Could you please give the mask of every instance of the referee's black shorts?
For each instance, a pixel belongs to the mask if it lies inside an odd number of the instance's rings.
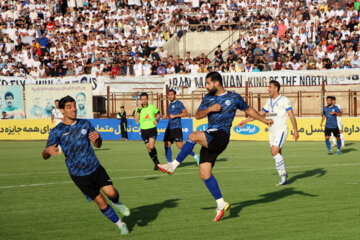
[[[150,138],[152,138],[156,139],[157,135],[157,129],[155,126],[154,128],[146,129],[145,130],[141,129],[141,136],[145,144],[148,143]]]
[[[205,133],[208,144],[208,148],[202,147],[200,151],[200,164],[206,162],[211,162],[213,167],[214,166],[217,158],[226,148],[229,142],[229,136],[224,130],[220,130],[210,131],[207,130],[203,132]]]
[[[171,142],[171,145],[174,142],[183,142],[183,138],[182,129],[180,128],[171,129],[167,128],[165,132],[164,138],[164,142]]]
[[[110,185],[112,185],[112,182],[105,169],[100,165],[99,166],[93,173],[83,176],[75,176],[70,174],[71,178],[77,187],[81,190],[83,194],[87,196],[93,200],[100,194],[100,189],[105,186]]]
[[[331,136],[331,134],[332,132],[335,137],[340,137],[340,133],[339,128],[325,128],[325,136]]]

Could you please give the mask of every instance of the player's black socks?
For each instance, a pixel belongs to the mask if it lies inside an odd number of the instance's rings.
[[[151,158],[154,163],[155,164],[159,164],[159,162],[157,156],[157,152],[156,148],[153,148],[149,153],[149,154]]]

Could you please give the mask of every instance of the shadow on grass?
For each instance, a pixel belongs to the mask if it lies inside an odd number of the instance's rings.
[[[112,150],[109,148],[97,148],[99,149],[94,149],[94,151],[103,151]]]
[[[345,153],[345,154],[353,151],[357,151],[357,149],[353,148],[342,148],[341,151],[341,153]]]
[[[143,179],[145,180],[155,180],[159,178],[160,177],[150,177],[148,178]]]
[[[288,179],[289,184],[293,183],[294,182],[299,179],[310,177],[316,176],[317,174],[317,177],[321,177],[326,174],[327,171],[322,168],[316,168],[318,169],[309,170],[301,172],[300,173],[300,174],[295,175]],[[298,173],[300,172],[295,172]]]
[[[172,208],[177,207],[178,203],[177,202],[181,199],[169,199],[171,200],[166,200],[160,203],[158,203],[147,205],[141,206],[136,208],[130,209],[131,213],[130,216],[122,218],[127,225],[129,230],[131,232],[135,225],[139,226],[140,227],[144,227],[156,219],[161,211],[166,208]]]
[[[308,193],[304,193],[303,191],[298,191],[293,188],[287,188],[281,190],[264,194],[259,196],[259,197],[263,197],[262,198],[254,200],[248,200],[236,203],[231,203],[230,215],[224,219],[234,218],[239,216],[239,214],[242,210],[244,208],[252,206],[259,204],[264,204],[274,202],[281,199],[294,195],[298,195],[310,197],[317,197],[317,195],[313,195]],[[213,209],[215,208],[202,208],[204,210]]]
[[[345,145],[346,147],[354,145],[356,143],[351,142],[350,143],[346,143]]]
[[[197,166],[196,162],[190,155],[190,160],[186,161],[185,159],[186,162],[184,162],[181,164],[180,164],[178,168],[184,167],[187,166]],[[219,158],[221,159],[217,159],[216,162],[216,163],[220,162],[224,162],[228,160],[227,158]]]

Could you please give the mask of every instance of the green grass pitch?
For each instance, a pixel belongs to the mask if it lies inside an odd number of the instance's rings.
[[[340,156],[336,155],[328,156],[324,142],[289,142],[284,145],[283,153],[287,167],[290,185],[284,186],[275,186],[279,179],[269,152],[269,145],[265,142],[230,142],[229,146],[219,157],[213,172],[219,183],[224,199],[232,204],[231,212],[219,222],[213,223],[216,203],[198,176],[198,169],[189,155],[173,176],[169,176],[153,169],[153,165],[142,142],[104,142],[102,148],[96,151],[98,158],[108,172],[120,194],[120,198],[131,210],[131,216],[123,218],[131,231],[129,236],[121,236],[118,228],[102,215],[94,203],[89,203],[72,182],[67,172],[63,155],[51,158],[45,161],[40,156],[45,145],[45,141],[3,142],[0,145],[0,240],[59,239],[73,240],[106,239],[155,239],[277,239],[360,239],[360,142],[348,143]],[[163,143],[158,141],[156,145],[160,161],[165,164]],[[173,158],[179,152],[173,145]],[[195,152],[199,152],[200,147],[196,146]]]

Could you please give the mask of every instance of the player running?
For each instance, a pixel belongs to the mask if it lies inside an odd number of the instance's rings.
[[[204,131],[198,131],[192,132],[175,160],[171,163],[160,165],[158,166],[172,175],[179,165],[192,151],[196,143],[202,145],[200,153],[200,170],[199,175],[212,195],[215,199],[217,203],[216,215],[213,221],[219,221],[230,207],[229,203],[224,201],[216,179],[211,173],[217,158],[226,148],[229,142],[230,136],[230,129],[237,109],[243,110],[249,115],[267,124],[271,125],[273,120],[267,120],[261,116],[253,108],[249,107],[239,94],[227,91],[224,89],[221,75],[217,72],[212,72],[206,75],[206,87],[208,91],[201,103],[195,115],[195,119],[202,119],[208,117],[208,129]]]
[[[321,128],[326,117],[325,134],[325,139],[327,149],[329,154],[332,154],[330,140],[329,141],[332,132],[333,133],[337,140],[337,152],[340,156],[341,152],[340,151],[341,146],[340,133],[339,131],[337,117],[341,117],[343,115],[342,114],[339,108],[333,104],[333,98],[335,97],[329,96],[327,98],[327,106],[324,107],[323,112],[322,119],[320,125]]]
[[[105,169],[102,167],[95,154],[91,143],[99,149],[102,144],[102,140],[99,134],[88,120],[84,119],[77,119],[77,113],[75,100],[70,96],[66,96],[60,100],[59,107],[64,116],[62,122],[55,127],[50,132],[46,147],[42,154],[43,158],[47,159],[58,154],[58,146],[61,146],[66,158],[65,162],[72,180],[87,198],[93,200],[98,206],[101,212],[120,229],[121,234],[124,235],[129,233],[126,225],[117,215],[114,210],[107,202],[103,194],[105,194],[111,202],[112,206],[125,216],[129,216],[130,212],[128,208],[119,201],[119,192],[113,187],[112,182]],[[100,189],[104,193],[100,194]]]
[[[140,102],[138,106],[135,110],[135,115],[134,117],[136,122],[140,122],[141,135],[144,142],[148,150],[150,157],[154,163],[154,170],[158,170],[158,166],[159,162],[157,156],[157,151],[155,147],[155,143],[157,135],[157,130],[156,126],[160,119],[160,113],[158,109],[153,105],[148,103],[148,93],[141,93],[140,98]]]
[[[337,119],[337,123],[339,130],[340,133],[341,147],[345,147],[344,137],[343,132],[343,126],[341,117],[338,116]],[[332,97],[332,101],[334,106],[337,106],[340,110],[341,114],[343,114],[343,112],[340,106],[341,105],[336,104],[336,97]],[[335,142],[335,138],[332,132],[331,134],[331,139],[333,143],[333,147],[337,145],[336,140]]]
[[[294,131],[293,136],[296,142],[298,140],[299,136],[296,119],[294,114],[292,108],[290,100],[286,97],[279,94],[280,88],[280,83],[272,79],[269,83],[268,91],[270,98],[268,99],[265,105],[259,113],[262,117],[269,113],[270,117],[275,123],[270,127],[269,132],[269,141],[271,150],[271,154],[275,161],[276,168],[280,177],[279,185],[284,185],[288,184],[287,178],[288,176],[286,170],[285,163],[282,154],[282,148],[286,140],[288,134],[287,117],[288,115],[293,126]],[[247,123],[256,119],[251,117],[241,122],[238,126],[240,128],[244,127]]]
[[[183,117],[187,117],[188,113],[182,102],[176,99],[176,91],[172,89],[168,93],[168,97],[171,103],[170,103],[168,111],[169,117],[168,125],[166,129],[164,138],[165,148],[165,153],[168,163],[172,163],[172,156],[171,145],[175,142],[176,146],[181,149],[183,145],[183,137],[181,119]],[[189,155],[193,156],[199,166],[200,157],[192,151]]]

